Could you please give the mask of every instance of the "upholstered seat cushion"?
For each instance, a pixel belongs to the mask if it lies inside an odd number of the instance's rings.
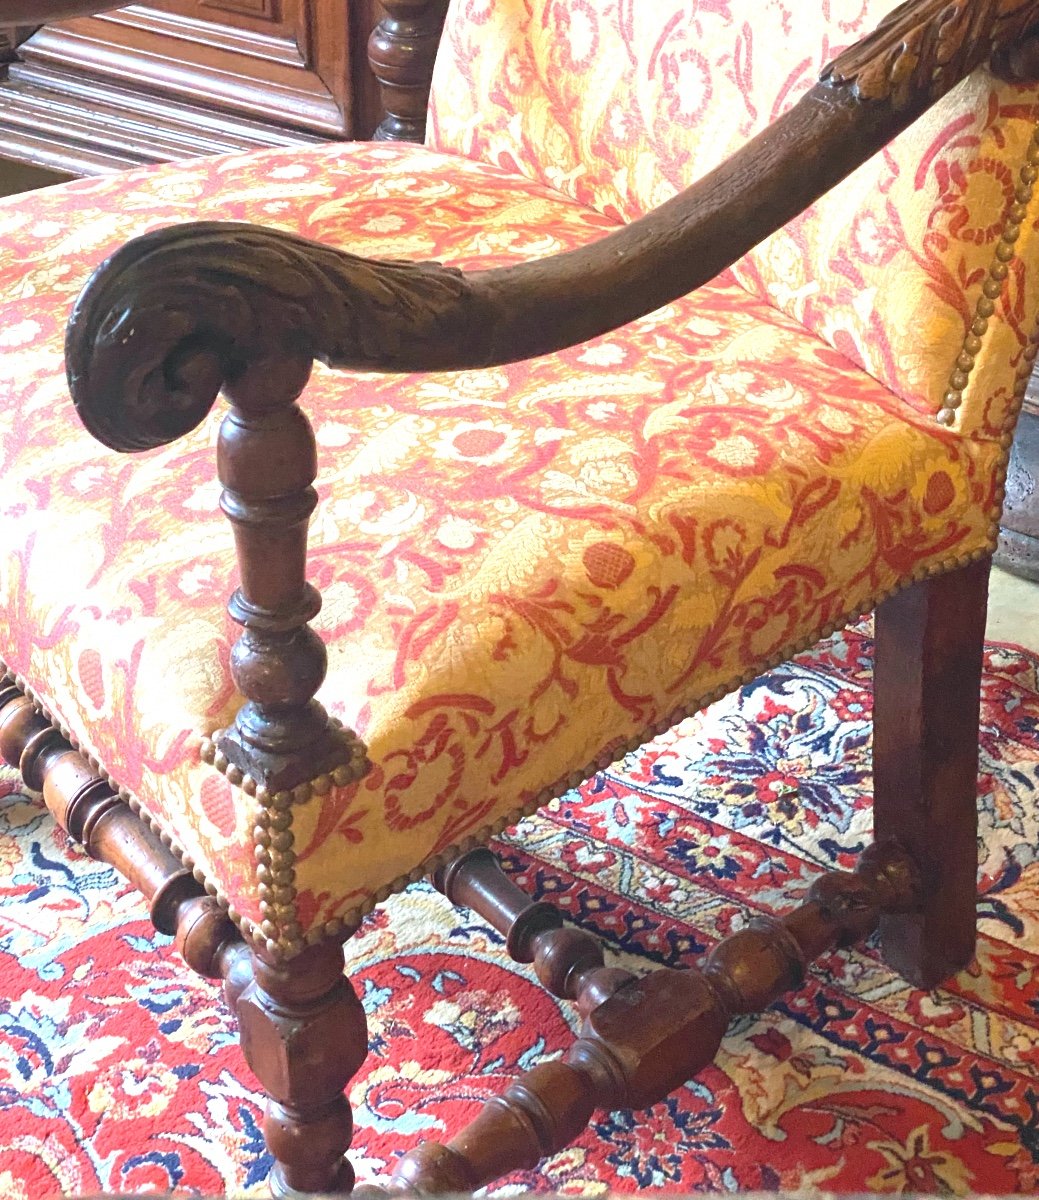
[[[373,766],[362,783],[343,787],[327,779],[280,801],[274,870],[280,916],[260,908],[254,840],[271,839],[260,798],[233,785],[200,755],[203,736],[229,722],[237,705],[226,664],[235,629],[223,609],[236,578],[230,531],[218,510],[213,447],[218,417],[172,447],[130,459],[106,451],[81,430],[65,391],[61,335],[70,304],[92,267],[136,232],[182,220],[223,218],[273,224],[365,254],[439,258],[464,267],[524,260],[587,242],[611,228],[611,220],[530,180],[416,147],[342,146],[191,163],[17,197],[0,206],[0,479],[0,658],[166,832],[235,913],[284,950],[340,930],[377,897],[471,835],[483,836],[662,726],[791,652],[909,577],[968,559],[991,545],[995,442],[965,439],[909,408],[833,349],[725,277],[693,296],[580,349],[506,368],[450,376],[360,377],[318,371],[305,400],[320,445],[319,506],[312,525],[310,575],[326,601],[315,624],[330,645],[330,672],[319,698],[365,739]]]

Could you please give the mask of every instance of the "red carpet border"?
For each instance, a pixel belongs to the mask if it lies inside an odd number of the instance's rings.
[[[983,703],[980,940],[978,964],[933,994],[917,992],[885,968],[872,944],[830,955],[814,966],[806,986],[762,1016],[735,1023],[715,1066],[647,1114],[599,1114],[589,1132],[536,1175],[515,1175],[494,1190],[594,1195],[648,1189],[716,1192],[812,1188],[827,1192],[1018,1193],[1039,1191],[1039,659],[1009,647],[989,647]],[[262,1099],[239,1055],[234,1027],[214,986],[191,975],[148,924],[141,901],[106,869],[69,845],[37,801],[21,794],[10,771],[0,778],[0,1198],[18,1200],[96,1192],[261,1195],[269,1165],[259,1132]],[[869,736],[871,642],[862,631],[848,631],[658,739],[509,834],[498,846],[515,878],[603,937],[618,962],[642,971],[655,963],[690,964],[754,913],[782,912],[798,899],[821,869],[850,866],[871,835]],[[447,1137],[519,1072],[564,1052],[578,1025],[570,1007],[547,996],[526,969],[507,963],[500,936],[419,884],[372,916],[348,947],[351,974],[369,1015],[372,1054],[350,1090],[357,1124],[353,1156],[360,1178],[373,1176],[419,1139]]]

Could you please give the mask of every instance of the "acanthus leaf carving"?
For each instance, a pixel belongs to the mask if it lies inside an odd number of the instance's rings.
[[[977,66],[1017,45],[1039,22],[1039,4],[1034,0],[908,0],[890,13],[871,34],[835,58],[821,73],[820,82],[834,88],[850,88],[861,101],[887,101],[897,108],[904,108],[921,95],[935,99]]]
[[[455,356],[472,328],[469,288],[463,273],[440,264],[364,259],[281,231],[237,223],[207,222],[154,231],[127,244],[98,269],[78,301],[69,324],[65,353],[70,387],[80,417],[93,436],[116,450],[138,451],[169,443],[198,425],[210,411],[222,386],[274,352],[307,356],[337,368],[406,371],[421,365],[434,370],[439,354]]]

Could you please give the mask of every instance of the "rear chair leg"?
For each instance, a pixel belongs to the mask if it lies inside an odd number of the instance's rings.
[[[990,559],[986,559],[915,585],[884,601],[876,610],[873,771],[875,840],[880,844],[895,838],[908,852],[918,870],[921,887],[921,906],[912,913],[883,915],[880,927],[884,960],[917,986],[931,988],[971,962],[975,945],[977,870],[977,791],[981,670]]]

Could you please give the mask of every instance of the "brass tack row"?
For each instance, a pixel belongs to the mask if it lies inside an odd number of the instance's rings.
[[[1015,246],[1034,194],[1034,185],[1039,172],[1039,124],[1037,124],[1028,147],[1025,164],[1020,169],[1014,202],[1010,207],[975,309],[975,315],[954,365],[937,419],[940,424],[951,426],[954,422],[972,371],[1009,272],[1009,265],[1015,257]]]

